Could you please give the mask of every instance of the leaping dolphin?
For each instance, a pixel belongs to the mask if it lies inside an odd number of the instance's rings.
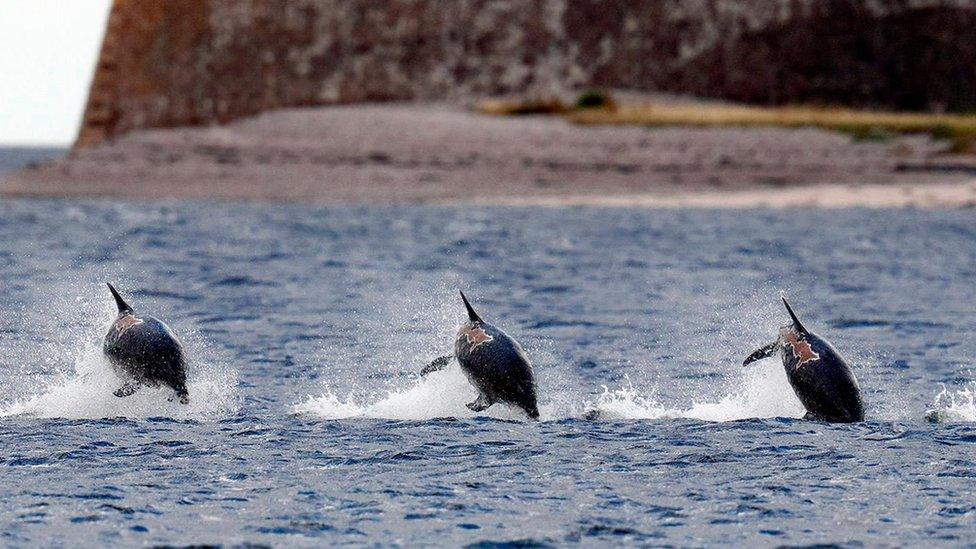
[[[137,316],[133,308],[129,306],[111,284],[107,284],[118,306],[118,315],[104,339],[103,350],[116,373],[125,380],[123,386],[113,392],[116,397],[126,397],[135,393],[143,385],[157,387],[161,384],[171,387],[182,404],[189,404],[189,397],[186,385],[186,360],[182,345],[166,324],[151,316]]]
[[[470,382],[479,392],[478,399],[466,405],[470,409],[479,413],[498,401],[523,409],[531,419],[539,419],[533,370],[520,344],[501,330],[486,322],[477,314],[464,294],[459,292],[468,314],[468,321],[461,325],[456,338],[454,354],[440,357],[422,370],[421,375],[444,368],[453,358],[457,358],[462,370]]]
[[[829,422],[859,422],[864,420],[864,405],[859,385],[851,368],[830,343],[803,326],[785,297],[783,301],[793,323],[781,328],[778,339],[774,342],[758,349],[745,359],[743,366],[773,355],[779,350],[789,382],[807,412],[804,418]]]

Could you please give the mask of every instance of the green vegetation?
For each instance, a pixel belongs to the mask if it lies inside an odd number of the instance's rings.
[[[682,104],[678,105],[649,105],[619,108],[614,110],[587,110],[574,112],[567,115],[571,121],[581,124],[641,125],[650,127],[671,126],[714,127],[814,127],[846,133],[859,140],[884,140],[898,134],[928,134],[936,139],[949,141],[952,153],[976,153],[976,115],[966,115],[865,111],[835,108],[785,107],[757,107],[730,105],[704,105]]]
[[[948,141],[950,152],[976,154],[976,114],[943,114],[854,110],[841,108],[796,107],[764,107],[733,105],[689,103],[673,104],[650,104],[635,106],[618,107],[609,95],[591,90],[581,95],[572,109],[557,100],[544,100],[521,102],[496,101],[482,104],[479,110],[487,114],[502,115],[546,114],[563,116],[574,123],[592,125],[638,125],[650,127],[674,126],[693,127],[781,127],[790,128],[811,127],[846,133],[856,140],[883,141],[898,135],[911,134],[928,134],[934,139]]]

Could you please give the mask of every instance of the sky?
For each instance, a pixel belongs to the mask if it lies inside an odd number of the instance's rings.
[[[0,145],[70,145],[76,136],[101,43],[111,0],[0,0]]]

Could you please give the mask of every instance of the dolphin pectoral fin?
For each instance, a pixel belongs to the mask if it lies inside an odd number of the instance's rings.
[[[123,386],[113,392],[114,396],[121,398],[127,397],[133,395],[139,390],[140,386],[138,383],[130,382],[125,382]]]
[[[490,407],[494,403],[488,396],[483,393],[480,393],[477,399],[473,402],[466,404],[469,409],[476,412],[480,412]]]
[[[769,357],[776,353],[779,349],[779,342],[777,341],[758,349],[748,356],[743,362],[743,366],[747,366],[753,362]]]
[[[422,369],[420,373],[421,376],[424,376],[432,372],[441,370],[447,366],[454,357],[454,354],[440,357],[436,359]]]

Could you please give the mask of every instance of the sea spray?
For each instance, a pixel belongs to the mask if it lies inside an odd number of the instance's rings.
[[[49,418],[90,419],[117,417],[139,418],[152,417],[169,417],[179,419],[213,419],[231,414],[238,408],[237,387],[237,373],[219,353],[194,331],[186,331],[181,334],[189,358],[188,375],[189,405],[181,405],[168,387],[143,387],[135,394],[125,398],[114,397],[113,393],[122,383],[103,355],[101,339],[108,327],[109,321],[86,328],[85,340],[73,350],[54,344],[42,348],[45,359],[71,364],[71,369],[63,368],[44,376],[38,381],[6,397],[0,408],[0,416],[22,415]],[[65,354],[57,357],[50,356],[59,353]]]
[[[330,420],[358,417],[365,418],[419,421],[438,418],[469,418],[485,416],[497,419],[523,421],[527,419],[524,412],[499,402],[482,412],[476,413],[466,407],[466,403],[474,401],[478,393],[465,377],[456,363],[449,367],[409,382],[406,387],[364,396],[351,392],[344,398],[338,396],[328,386],[320,396],[311,396],[291,408],[294,413],[311,415]],[[541,420],[547,421],[571,418],[570,410],[579,409],[567,396],[559,393],[542,398],[540,404]]]
[[[149,417],[169,417],[179,419],[209,419],[229,415],[237,408],[236,389],[236,373],[220,365],[198,360],[190,360],[188,383],[191,404],[183,405],[173,398],[172,390],[165,387],[155,388],[145,387],[127,398],[116,398],[112,392],[122,384],[102,355],[100,346],[92,346],[86,350],[76,364],[74,374],[60,374],[51,378],[46,386],[37,393],[18,399],[0,409],[0,416],[21,415],[52,418],[91,419],[114,417],[142,418]]]
[[[662,404],[656,395],[656,390],[644,395],[626,380],[627,385],[611,391],[607,386],[596,400],[587,404],[587,417],[598,419],[662,419],[685,418],[716,422],[755,418],[786,417],[802,417],[804,410],[789,385],[782,367],[776,363],[743,370],[740,389],[715,401],[694,400],[686,406]]]
[[[350,393],[346,399],[340,399],[329,389],[320,397],[312,397],[292,408],[297,413],[308,413],[327,419],[341,419],[353,417],[405,420],[421,420],[452,417],[456,418],[475,417],[476,413],[466,408],[465,403],[475,400],[477,393],[464,376],[456,364],[450,367],[415,380],[406,387],[398,390],[394,389],[385,394],[357,399],[354,393]],[[517,412],[503,405],[490,408],[486,414],[506,414],[501,417],[517,417]]]
[[[957,389],[951,390],[945,385],[941,385],[941,391],[937,394],[931,408],[925,412],[926,419],[934,423],[969,422],[976,422],[976,382],[971,382],[964,387]]]
[[[540,409],[543,422],[582,417],[593,419],[624,419],[628,420],[686,418],[719,422],[751,418],[802,417],[804,410],[792,391],[780,365],[770,365],[744,370],[740,390],[714,401],[692,401],[688,406],[664,405],[657,397],[657,392],[653,390],[645,394],[633,386],[625,376],[625,385],[613,391],[604,385],[602,393],[593,398],[558,393],[542,396]],[[328,386],[320,396],[311,396],[291,408],[293,412],[333,420],[357,417],[402,420],[422,420],[438,418],[465,418],[485,416],[509,420],[525,420],[524,413],[503,404],[496,404],[481,414],[470,411],[465,405],[476,397],[476,392],[457,366],[453,366],[415,380],[406,387],[383,394],[359,396],[353,391],[341,398]]]

